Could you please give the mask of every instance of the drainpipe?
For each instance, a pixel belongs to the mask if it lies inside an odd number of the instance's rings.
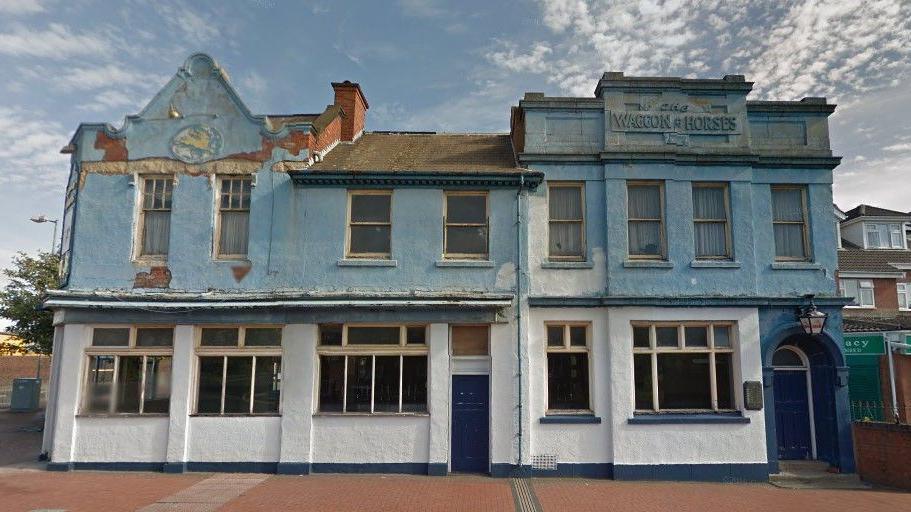
[[[517,298],[516,307],[516,317],[517,332],[516,345],[518,368],[518,456],[517,466],[520,474],[522,470],[521,466],[523,450],[523,378],[522,355],[522,244],[522,196],[524,189],[524,175],[520,173],[520,183],[516,199],[516,211],[517,215],[516,230],[516,294]]]

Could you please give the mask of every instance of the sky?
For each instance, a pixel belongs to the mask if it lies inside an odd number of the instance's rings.
[[[797,100],[806,96],[824,96],[839,106],[830,121],[833,152],[845,158],[835,172],[834,199],[844,210],[863,202],[903,211],[911,210],[911,84],[911,0],[640,1],[572,0],[488,0],[308,1],[256,0],[186,1],[0,0],[0,268],[6,267],[15,251],[49,250],[53,226],[28,221],[34,214],[60,218],[69,158],[59,153],[80,122],[104,121],[120,126],[125,115],[138,112],[176,71],[188,55],[200,51],[211,54],[228,73],[232,83],[253,113],[318,113],[332,101],[331,81],[359,81],[369,101],[367,130],[508,131],[509,109],[527,91],[590,97],[603,71],[622,71],[627,74],[716,78],[726,74],[742,74],[755,83],[750,99]]]

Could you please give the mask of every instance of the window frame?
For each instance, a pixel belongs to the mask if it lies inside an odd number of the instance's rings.
[[[668,256],[666,225],[665,219],[666,215],[666,205],[665,182],[660,180],[626,180],[626,187],[627,245],[627,258],[639,260],[666,260]],[[657,186],[659,191],[659,203],[660,211],[659,218],[632,218],[630,215],[629,202],[629,188],[639,186]],[[630,236],[630,227],[633,222],[657,222],[659,223],[659,254],[632,254],[631,249]]]
[[[176,326],[165,324],[93,324],[89,328],[90,343],[85,349],[82,357],[84,364],[78,409],[80,416],[153,416],[166,417],[171,413],[144,412],[145,400],[145,388],[147,364],[147,357],[171,357],[172,365],[172,380],[174,355],[173,341],[176,334]],[[140,383],[139,412],[119,412],[115,411],[118,400],[117,387],[119,376],[120,361],[122,357],[142,357],[142,375]],[[91,358],[100,356],[114,356],[113,376],[111,382],[111,397],[107,412],[94,412],[88,410],[88,401],[89,379],[91,375]],[[96,329],[129,329],[128,345],[124,346],[95,346],[90,344]],[[156,346],[144,347],[136,345],[138,329],[172,329],[172,346]],[[169,396],[169,410],[171,396]]]
[[[214,210],[215,218],[213,224],[214,228],[213,239],[213,258],[217,260],[240,261],[247,261],[249,255],[250,241],[250,222],[252,219],[252,208],[253,190],[255,187],[255,179],[254,175],[244,174],[220,174],[214,176]],[[248,216],[247,243],[247,253],[241,254],[237,254],[221,253],[221,236],[223,211],[236,212],[246,211]],[[233,208],[229,207],[225,209],[221,208],[223,182],[232,180],[245,180],[250,182],[250,198],[247,208]]]
[[[283,390],[279,388],[279,399],[278,410],[273,412],[253,412],[255,397],[256,357],[278,357],[281,361],[283,374],[284,370],[283,350],[284,336],[284,326],[279,324],[207,324],[194,328],[194,372],[195,380],[193,384],[195,388],[192,404],[192,416],[221,417],[272,416],[282,416],[284,396]],[[232,412],[224,413],[226,387],[227,361],[229,357],[252,357],[250,389],[250,401],[248,412],[236,413]],[[201,357],[222,357],[221,397],[220,412],[216,413],[204,412],[198,412],[201,372]],[[282,329],[282,338],[278,346],[245,346],[246,329],[258,329],[261,328]],[[203,329],[238,329],[238,340],[237,345],[229,346],[205,346],[201,344]]]
[[[547,226],[548,230],[547,253],[547,259],[550,261],[585,261],[587,253],[586,220],[585,181],[548,181],[547,188],[547,203],[548,213]],[[569,220],[559,219],[555,220],[550,217],[550,197],[552,188],[576,188],[579,192],[581,216],[580,220]],[[550,252],[552,231],[551,227],[553,223],[576,224],[580,224],[581,236],[581,248],[579,255],[555,255]]]
[[[722,189],[725,217],[723,221],[715,219],[704,219],[696,218],[695,211],[695,197],[693,201],[694,245],[695,252],[696,231],[695,226],[700,223],[714,224],[718,224],[723,222],[725,235],[725,255],[720,255],[702,256],[694,255],[697,260],[733,260],[733,245],[731,223],[730,190],[729,184],[725,182],[692,182],[692,189],[701,188],[718,188]]]
[[[634,412],[642,414],[671,413],[705,413],[736,412],[740,410],[738,402],[736,379],[737,375],[736,366],[738,359],[738,333],[736,321],[720,320],[708,321],[631,321],[630,326],[630,336],[629,343],[632,348],[633,357],[644,354],[650,356],[651,376],[652,409],[637,409],[635,402],[635,372],[633,368],[633,395],[632,399]],[[663,353],[678,354],[709,353],[710,397],[711,409],[679,409],[661,408],[659,400],[658,365],[658,355]],[[715,354],[731,354],[731,408],[719,408],[718,403],[718,386]],[[685,343],[685,327],[705,327],[707,331],[707,347],[687,347]],[[656,327],[677,327],[677,347],[657,347]],[[726,326],[730,330],[730,347],[716,347],[714,339],[714,326]],[[633,337],[633,330],[638,327],[649,327],[649,347],[635,347]]]
[[[788,262],[808,262],[813,260],[813,254],[810,241],[809,224],[808,195],[807,186],[803,185],[779,184],[774,184],[770,186],[770,202],[771,212],[773,247],[774,260]],[[790,225],[801,224],[802,228],[801,230],[804,253],[804,257],[782,256],[777,256],[777,247],[774,241],[775,236],[774,229],[777,224]],[[800,222],[796,221],[779,221],[775,220],[774,205],[774,192],[781,190],[799,190],[801,197],[801,205],[802,219]]]
[[[855,278],[839,278],[839,284],[838,282],[839,291],[842,297],[848,297],[845,283],[849,281],[856,283],[857,295],[853,297],[855,300],[856,304],[852,303],[844,306],[846,308],[869,309],[876,309],[875,290],[875,283],[873,279]],[[870,304],[864,304],[862,301],[861,289],[866,290],[870,290]],[[869,286],[863,286],[863,283],[869,283]]]
[[[444,191],[443,218],[443,258],[447,259],[464,260],[468,259],[475,260],[488,260],[490,256],[490,212],[489,195],[488,191]],[[486,228],[485,253],[470,253],[448,252],[448,227],[482,227]],[[483,196],[485,205],[485,221],[483,224],[475,223],[453,223],[448,221],[449,197],[460,197],[470,196]],[[391,199],[390,201],[390,237],[391,235]]]
[[[147,211],[167,211],[169,215],[169,223],[173,214],[173,194],[177,181],[176,176],[172,174],[137,174],[134,178],[134,184],[138,184],[136,188],[136,217],[133,250],[133,261],[147,261],[162,262],[167,261],[170,250],[170,239],[168,243],[168,252],[161,254],[144,254],[145,236],[145,220]],[[170,184],[170,204],[168,208],[145,208],[146,187],[148,181],[164,181]]]
[[[593,405],[594,401],[593,392],[592,353],[591,349],[592,343],[592,323],[588,321],[554,321],[544,321],[544,343],[545,361],[544,396],[546,401],[545,410],[545,415],[565,415],[569,414],[590,415],[594,413]],[[579,409],[559,409],[550,407],[549,384],[550,353],[563,354],[581,353],[586,354],[587,370],[588,403],[587,408]],[[547,337],[548,327],[559,326],[563,328],[563,346],[558,347],[549,345]],[[584,327],[586,332],[586,346],[571,345],[570,334],[570,327]]]
[[[389,189],[362,190],[360,189],[348,189],[347,194],[346,229],[345,238],[345,258],[352,259],[391,259],[392,255],[392,249],[393,225],[392,221],[393,203],[393,190]],[[351,248],[352,236],[352,226],[388,226],[389,230],[389,252],[384,253],[376,252],[352,252]],[[353,197],[360,195],[368,196],[373,195],[384,195],[389,196],[389,204],[388,221],[384,223],[380,222],[366,221],[352,221],[352,215]]]
[[[431,325],[422,323],[325,323],[318,326],[316,354],[318,364],[315,379],[316,414],[330,416],[428,416],[430,409],[430,366],[428,337]],[[395,356],[399,356],[399,396],[398,411],[375,411],[376,388],[375,383],[376,356]],[[347,397],[348,385],[348,356],[371,357],[371,390],[370,411],[347,411],[348,403]],[[404,356],[424,356],[427,365],[426,399],[424,411],[403,411]],[[342,389],[342,411],[323,411],[321,403],[322,363],[322,356],[344,357]],[[348,327],[399,327],[399,344],[394,345],[386,344],[348,344]],[[342,329],[341,345],[321,345],[321,330],[324,325],[341,325]],[[409,327],[425,327],[425,342],[421,344],[407,344],[407,332]]]
[[[896,290],[898,298],[898,305],[900,311],[911,311],[911,282],[896,282]],[[902,295],[905,299],[905,307],[902,307],[901,302]]]
[[[902,250],[906,249],[903,223],[899,222],[864,222],[863,230],[864,236],[864,244],[867,249]],[[880,243],[877,245],[873,245],[870,240],[870,232],[875,233]],[[895,235],[898,235],[898,245],[895,244]]]

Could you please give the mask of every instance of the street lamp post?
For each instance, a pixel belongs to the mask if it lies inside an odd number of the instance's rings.
[[[54,227],[53,229],[51,249],[50,254],[56,254],[56,239],[57,235],[58,219],[49,219],[43,214],[33,217],[29,220],[38,224],[49,223],[47,222],[53,223]],[[36,379],[40,379],[41,363],[41,356],[40,352],[37,357]]]

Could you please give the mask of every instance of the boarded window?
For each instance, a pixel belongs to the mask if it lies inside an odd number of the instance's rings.
[[[489,326],[452,326],[452,356],[484,356],[489,354]]]

